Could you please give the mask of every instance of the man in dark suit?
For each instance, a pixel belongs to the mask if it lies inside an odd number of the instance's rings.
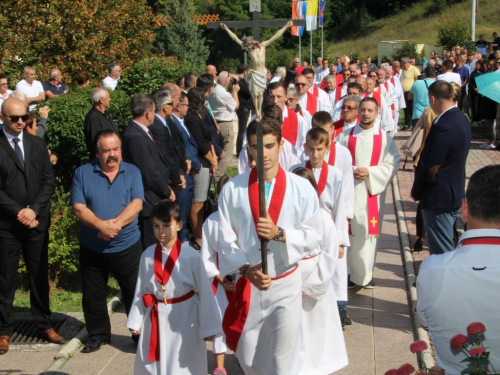
[[[186,165],[185,158],[180,152],[175,144],[172,132],[166,121],[167,116],[171,113],[173,104],[170,93],[166,90],[159,90],[153,93],[153,98],[155,102],[155,117],[153,123],[149,128],[149,130],[152,134],[162,155],[168,164],[170,175],[170,179],[173,185],[177,187],[176,191],[179,192],[185,187],[185,170],[180,165],[180,160],[184,161],[184,166]]]
[[[97,88],[93,90],[92,96],[93,106],[86,116],[84,124],[84,130],[85,140],[90,157],[91,160],[95,160],[96,150],[93,150],[94,138],[97,133],[102,130],[112,130],[118,134],[118,128],[111,116],[107,111],[110,105],[110,98],[108,90],[101,88]]]
[[[187,240],[186,233],[186,226],[189,218],[193,196],[193,177],[201,171],[201,163],[198,158],[198,147],[196,142],[185,125],[184,122],[184,117],[187,113],[187,110],[189,106],[187,94],[183,93],[180,96],[178,105],[174,108],[170,118],[175,124],[184,141],[186,148],[186,156],[189,161],[191,167],[189,172],[186,176],[186,188],[177,196],[180,209],[180,214],[183,221],[183,227],[179,233],[179,237],[183,242]]]
[[[465,195],[465,167],[471,140],[471,132],[468,120],[455,105],[453,88],[451,84],[445,81],[437,81],[429,86],[429,103],[432,110],[438,115],[431,128],[420,157],[411,194],[414,200],[420,201],[425,228],[428,234],[429,249],[431,254],[440,254],[454,250],[453,227],[461,206],[461,201]]]
[[[243,146],[243,136],[246,129],[250,113],[253,109],[253,103],[252,96],[250,92],[248,82],[246,81],[247,69],[248,69],[246,64],[240,64],[237,68],[237,74],[239,77],[239,82],[240,89],[238,93],[239,106],[236,112],[238,117],[238,133],[237,137],[236,146],[238,156]]]
[[[50,342],[61,344],[66,341],[55,332],[50,322],[48,271],[48,229],[50,225],[50,199],[55,191],[55,180],[46,145],[43,139],[22,131],[28,119],[27,107],[24,102],[16,98],[8,98],[3,103],[0,117],[4,124],[0,134],[0,303],[0,354],[5,354],[9,348],[9,341],[15,322],[12,308],[14,299],[19,261],[22,252],[28,272],[30,284],[30,300],[33,317],[41,335]]]
[[[163,199],[168,199],[175,200],[175,195],[170,178],[170,173],[167,162],[163,156],[149,128],[153,124],[155,117],[155,107],[153,97],[146,94],[136,94],[131,101],[131,112],[133,119],[126,127],[122,137],[123,145],[123,160],[137,166],[141,172],[144,189],[145,201],[143,208],[139,216],[139,224],[141,232],[141,238],[144,249],[156,242],[153,230],[152,221],[150,215],[152,208],[157,202]]]

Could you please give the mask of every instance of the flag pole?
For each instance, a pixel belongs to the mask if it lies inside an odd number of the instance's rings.
[[[314,30],[312,30],[308,33],[310,33],[310,62],[313,66],[312,48],[312,31]]]
[[[301,51],[301,37],[299,34],[299,59],[302,64]]]

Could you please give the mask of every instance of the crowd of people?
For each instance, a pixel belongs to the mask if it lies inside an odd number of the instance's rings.
[[[205,72],[190,72],[148,94],[139,92],[131,98],[130,110],[132,119],[121,134],[108,110],[110,103],[109,90],[117,89],[122,67],[115,63],[109,65],[109,75],[92,92],[92,104],[82,126],[91,162],[75,169],[70,202],[80,223],[80,266],[85,321],[90,337],[81,352],[92,353],[111,341],[111,328],[106,306],[106,286],[111,271],[120,285],[132,339],[137,343],[135,374],[206,374],[207,361],[204,340],[214,340],[215,375],[225,374],[223,353],[232,348],[245,374],[328,374],[348,365],[342,329],[353,323],[348,313],[348,289],[375,288],[373,273],[384,214],[386,190],[400,166],[400,153],[393,138],[399,130],[413,130],[410,156],[415,158],[416,174],[411,196],[419,202],[417,251],[421,249],[425,226],[431,254],[451,253],[455,249],[454,226],[465,195],[465,166],[471,137],[470,124],[465,115],[470,107],[473,121],[485,118],[489,136],[500,110],[477,91],[474,81],[486,64],[491,73],[495,64],[500,68],[500,50],[487,63],[478,52],[457,48],[443,52],[442,59],[435,53],[418,68],[414,59],[383,60],[379,66],[368,57],[363,61],[343,56],[332,62],[319,56],[315,67],[294,59],[291,67],[278,67],[274,75],[268,70],[262,108],[263,147],[266,214],[259,215],[259,182],[257,176],[257,120],[247,77],[254,72],[242,63],[233,74],[208,64]],[[50,325],[49,290],[47,280],[47,256],[50,200],[56,185],[52,167],[58,156],[47,151],[43,141],[49,109],[41,103],[71,90],[63,83],[61,71],[53,69],[46,84],[36,81],[35,69],[26,66],[23,78],[10,93],[5,76],[0,78],[1,131],[0,136],[0,211],[0,239],[1,255],[0,282],[0,354],[7,353],[14,323],[13,304],[17,267],[21,252],[30,274],[32,312],[41,334],[50,342],[65,342]],[[261,270],[261,240],[267,240],[268,272]],[[230,178],[225,172],[234,154],[238,159],[238,176]],[[217,183],[218,211],[211,213],[209,191]],[[79,86],[89,85],[90,77],[84,72],[77,77]],[[497,142],[493,134],[487,144],[492,149]],[[31,112],[37,105],[40,120]]]

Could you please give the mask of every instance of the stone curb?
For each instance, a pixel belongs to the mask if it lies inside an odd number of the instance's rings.
[[[403,259],[405,276],[408,290],[408,300],[410,307],[410,315],[412,320],[413,330],[417,339],[426,342],[428,349],[421,353],[420,360],[424,366],[428,369],[435,365],[428,334],[420,325],[416,311],[417,294],[415,269],[410,247],[410,241],[405,219],[404,211],[403,211],[399,189],[399,181],[397,175],[393,179],[392,186],[398,226],[401,244],[401,254]]]
[[[70,359],[74,354],[87,340],[89,335],[85,326],[76,336],[72,339],[55,355],[54,360],[55,360],[51,365],[42,375],[55,375],[56,372],[61,369],[68,359]],[[118,308],[121,303],[122,299],[121,290],[107,303],[108,314],[111,315]]]

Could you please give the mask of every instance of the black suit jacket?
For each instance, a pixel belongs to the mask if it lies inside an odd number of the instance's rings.
[[[167,163],[169,168],[171,182],[175,187],[181,183],[180,174],[184,174],[180,167],[180,163],[178,155],[176,148],[174,144],[174,140],[172,136],[167,129],[163,124],[160,119],[155,116],[154,122],[149,128],[150,132],[152,133],[155,140],[164,159]]]
[[[38,213],[38,225],[36,229],[40,231],[46,231],[50,224],[50,199],[55,191],[55,179],[46,144],[43,139],[24,132],[23,141],[25,164],[24,169],[3,131],[0,129],[0,228],[17,230],[25,226],[17,221],[17,215],[21,209],[29,207]]]
[[[240,90],[238,91],[239,109],[242,109],[253,110],[254,104],[253,106],[253,101],[252,96],[249,89],[249,85],[247,81],[244,79],[240,77],[238,83],[240,87]]]
[[[167,116],[166,122],[171,132],[174,142],[175,149],[179,159],[179,164],[184,174],[186,173],[187,169],[187,165],[186,161],[187,157],[186,150],[186,146],[183,138],[179,131],[177,126],[171,117],[172,116]]]
[[[221,155],[223,150],[222,149],[219,143],[219,136],[215,122],[215,121],[208,108],[204,107],[200,110],[200,115],[205,124],[209,125],[211,134],[211,139],[216,155],[219,156]]]
[[[99,111],[96,107],[92,107],[85,117],[84,128],[85,141],[90,155],[90,160],[95,160],[95,150],[93,149],[93,145],[94,139],[97,133],[102,130],[112,130],[118,133],[119,131],[117,125],[107,111],[103,113]]]
[[[141,172],[144,189],[145,199],[145,203],[140,214],[141,217],[149,217],[153,206],[160,200],[170,198],[171,194],[170,184],[171,184],[168,164],[161,154],[159,150],[151,139],[138,125],[131,121],[126,127],[122,136],[123,148],[123,160],[137,166]]]
[[[461,201],[465,196],[465,168],[471,140],[471,132],[469,122],[459,109],[454,107],[443,114],[437,123],[433,124],[431,128],[420,157],[411,193],[414,198],[421,201],[421,208],[434,211],[441,210],[457,210],[461,205]]]

